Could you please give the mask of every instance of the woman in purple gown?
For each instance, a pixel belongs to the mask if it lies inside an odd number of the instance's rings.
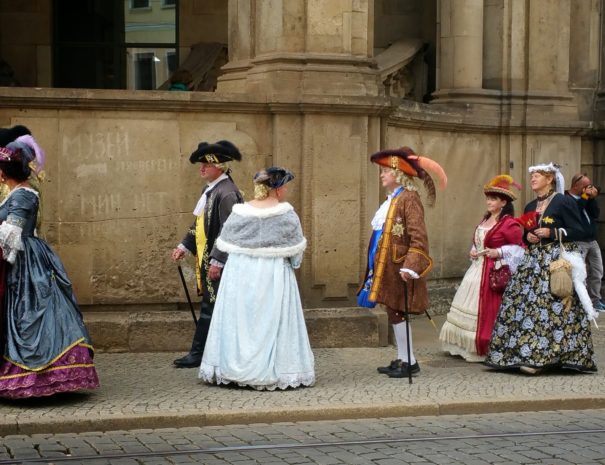
[[[0,293],[1,313],[3,317],[2,334],[2,358],[0,362],[0,398],[21,398],[47,396],[57,393],[97,388],[99,384],[93,361],[93,349],[72,290],[72,285],[59,258],[45,241],[37,237],[36,228],[39,206],[39,193],[28,184],[32,163],[41,164],[39,148],[31,136],[23,136],[4,147],[0,147],[0,181],[9,187],[10,192],[0,205],[0,248],[2,252],[0,263]]]

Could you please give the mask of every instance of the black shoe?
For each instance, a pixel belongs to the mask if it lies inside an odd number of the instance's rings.
[[[395,360],[391,361],[389,365],[384,367],[379,367],[378,366],[377,371],[382,374],[388,374],[395,370],[401,366],[402,362],[399,358]]]
[[[189,353],[185,356],[173,361],[173,364],[178,368],[192,368],[200,366],[211,321],[211,309],[208,313],[208,305],[203,306],[202,313],[198,321]]]
[[[201,364],[202,357],[189,354],[187,356],[174,360],[173,362],[176,368],[192,368],[199,367]]]
[[[408,369],[409,365],[403,361],[402,365],[388,374],[389,378],[405,378],[409,377],[409,373],[411,370],[412,376],[415,376],[421,371],[417,362],[415,363]]]

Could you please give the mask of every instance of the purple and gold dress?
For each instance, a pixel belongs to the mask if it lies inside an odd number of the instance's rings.
[[[31,188],[17,187],[0,205],[0,248],[2,252],[0,263],[0,301],[2,357],[0,361],[0,398],[22,398],[48,396],[56,393],[98,388],[99,383],[93,360],[93,349],[78,306],[74,296],[71,283],[59,258],[45,241],[35,236],[35,228],[39,205],[38,193]]]

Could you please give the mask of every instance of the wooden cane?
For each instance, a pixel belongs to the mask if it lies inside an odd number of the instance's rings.
[[[409,319],[408,296],[408,290],[407,283],[408,282],[404,281],[404,315],[406,322],[406,334],[407,354],[408,372],[409,384],[412,384],[411,357],[410,336],[410,323]]]

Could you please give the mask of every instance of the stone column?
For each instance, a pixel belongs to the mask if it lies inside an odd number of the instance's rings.
[[[466,92],[481,89],[482,85],[483,53],[483,22],[484,0],[440,0],[438,16],[439,20],[438,45],[438,90],[435,95],[438,98],[453,91],[464,89]]]
[[[377,95],[376,73],[371,67],[372,43],[370,23],[373,17],[373,0],[347,0],[326,2],[318,0],[229,0],[229,39],[230,61],[222,70],[226,73],[219,79],[218,92],[252,93],[264,95],[278,94],[341,95]]]
[[[599,43],[599,77],[598,81],[600,85],[597,94],[594,118],[598,123],[599,127],[602,128],[605,121],[605,48],[601,45],[605,43],[605,17],[601,14],[600,18]],[[604,147],[600,147],[600,153],[605,154]],[[601,179],[605,179],[605,171]],[[600,159],[605,160],[605,155]],[[604,146],[605,144],[600,144]]]
[[[480,19],[471,20],[472,16],[459,21],[447,21],[455,17],[460,7],[457,1],[448,2],[441,0],[441,65],[439,90],[435,93],[436,103],[448,104],[464,103],[479,111],[497,112],[497,118],[503,122],[548,125],[555,121],[577,121],[577,106],[573,95],[569,92],[570,72],[570,27],[572,20],[571,0],[487,0],[483,1],[482,20],[483,28],[481,38],[473,37],[476,43],[465,52],[455,56],[458,33],[455,28],[456,23],[462,31],[471,31],[463,25],[471,22],[477,27]],[[575,23],[581,24],[584,19],[592,15],[588,0],[577,7]],[[483,47],[481,60],[476,59],[480,43]],[[469,88],[470,84],[475,84],[481,75],[482,85]],[[581,33],[575,36],[575,43],[582,43]],[[472,64],[481,65],[481,73]],[[458,78],[458,73],[469,75]]]
[[[299,274],[305,307],[349,306],[355,301],[355,295],[365,264],[370,219],[378,204],[378,170],[370,165],[368,155],[380,148],[380,112],[389,105],[378,94],[378,72],[373,66],[373,0],[229,0],[229,39],[230,61],[223,69],[225,73],[219,80],[217,92],[244,93],[251,98],[258,98],[270,105],[272,145],[259,149],[269,154],[271,163],[289,167],[297,176],[290,189],[292,202],[300,216],[309,245]]]
[[[547,91],[555,93],[567,93],[569,74],[570,24],[570,0],[535,0],[529,3],[528,80],[528,90],[534,90]]]
[[[601,14],[602,0],[590,0],[586,1],[574,0],[571,5],[570,44],[570,52],[569,87],[576,99],[580,120],[591,120],[593,116],[594,102],[594,93],[599,81],[599,65],[601,50],[599,35],[601,31]]]
[[[559,121],[569,126],[578,120],[577,104],[569,89],[570,69],[571,0],[535,0],[527,3],[526,18],[526,65],[525,78],[526,86],[524,95],[518,95],[519,105],[523,110],[525,118],[530,122],[541,125]],[[514,93],[512,98],[518,98]]]

